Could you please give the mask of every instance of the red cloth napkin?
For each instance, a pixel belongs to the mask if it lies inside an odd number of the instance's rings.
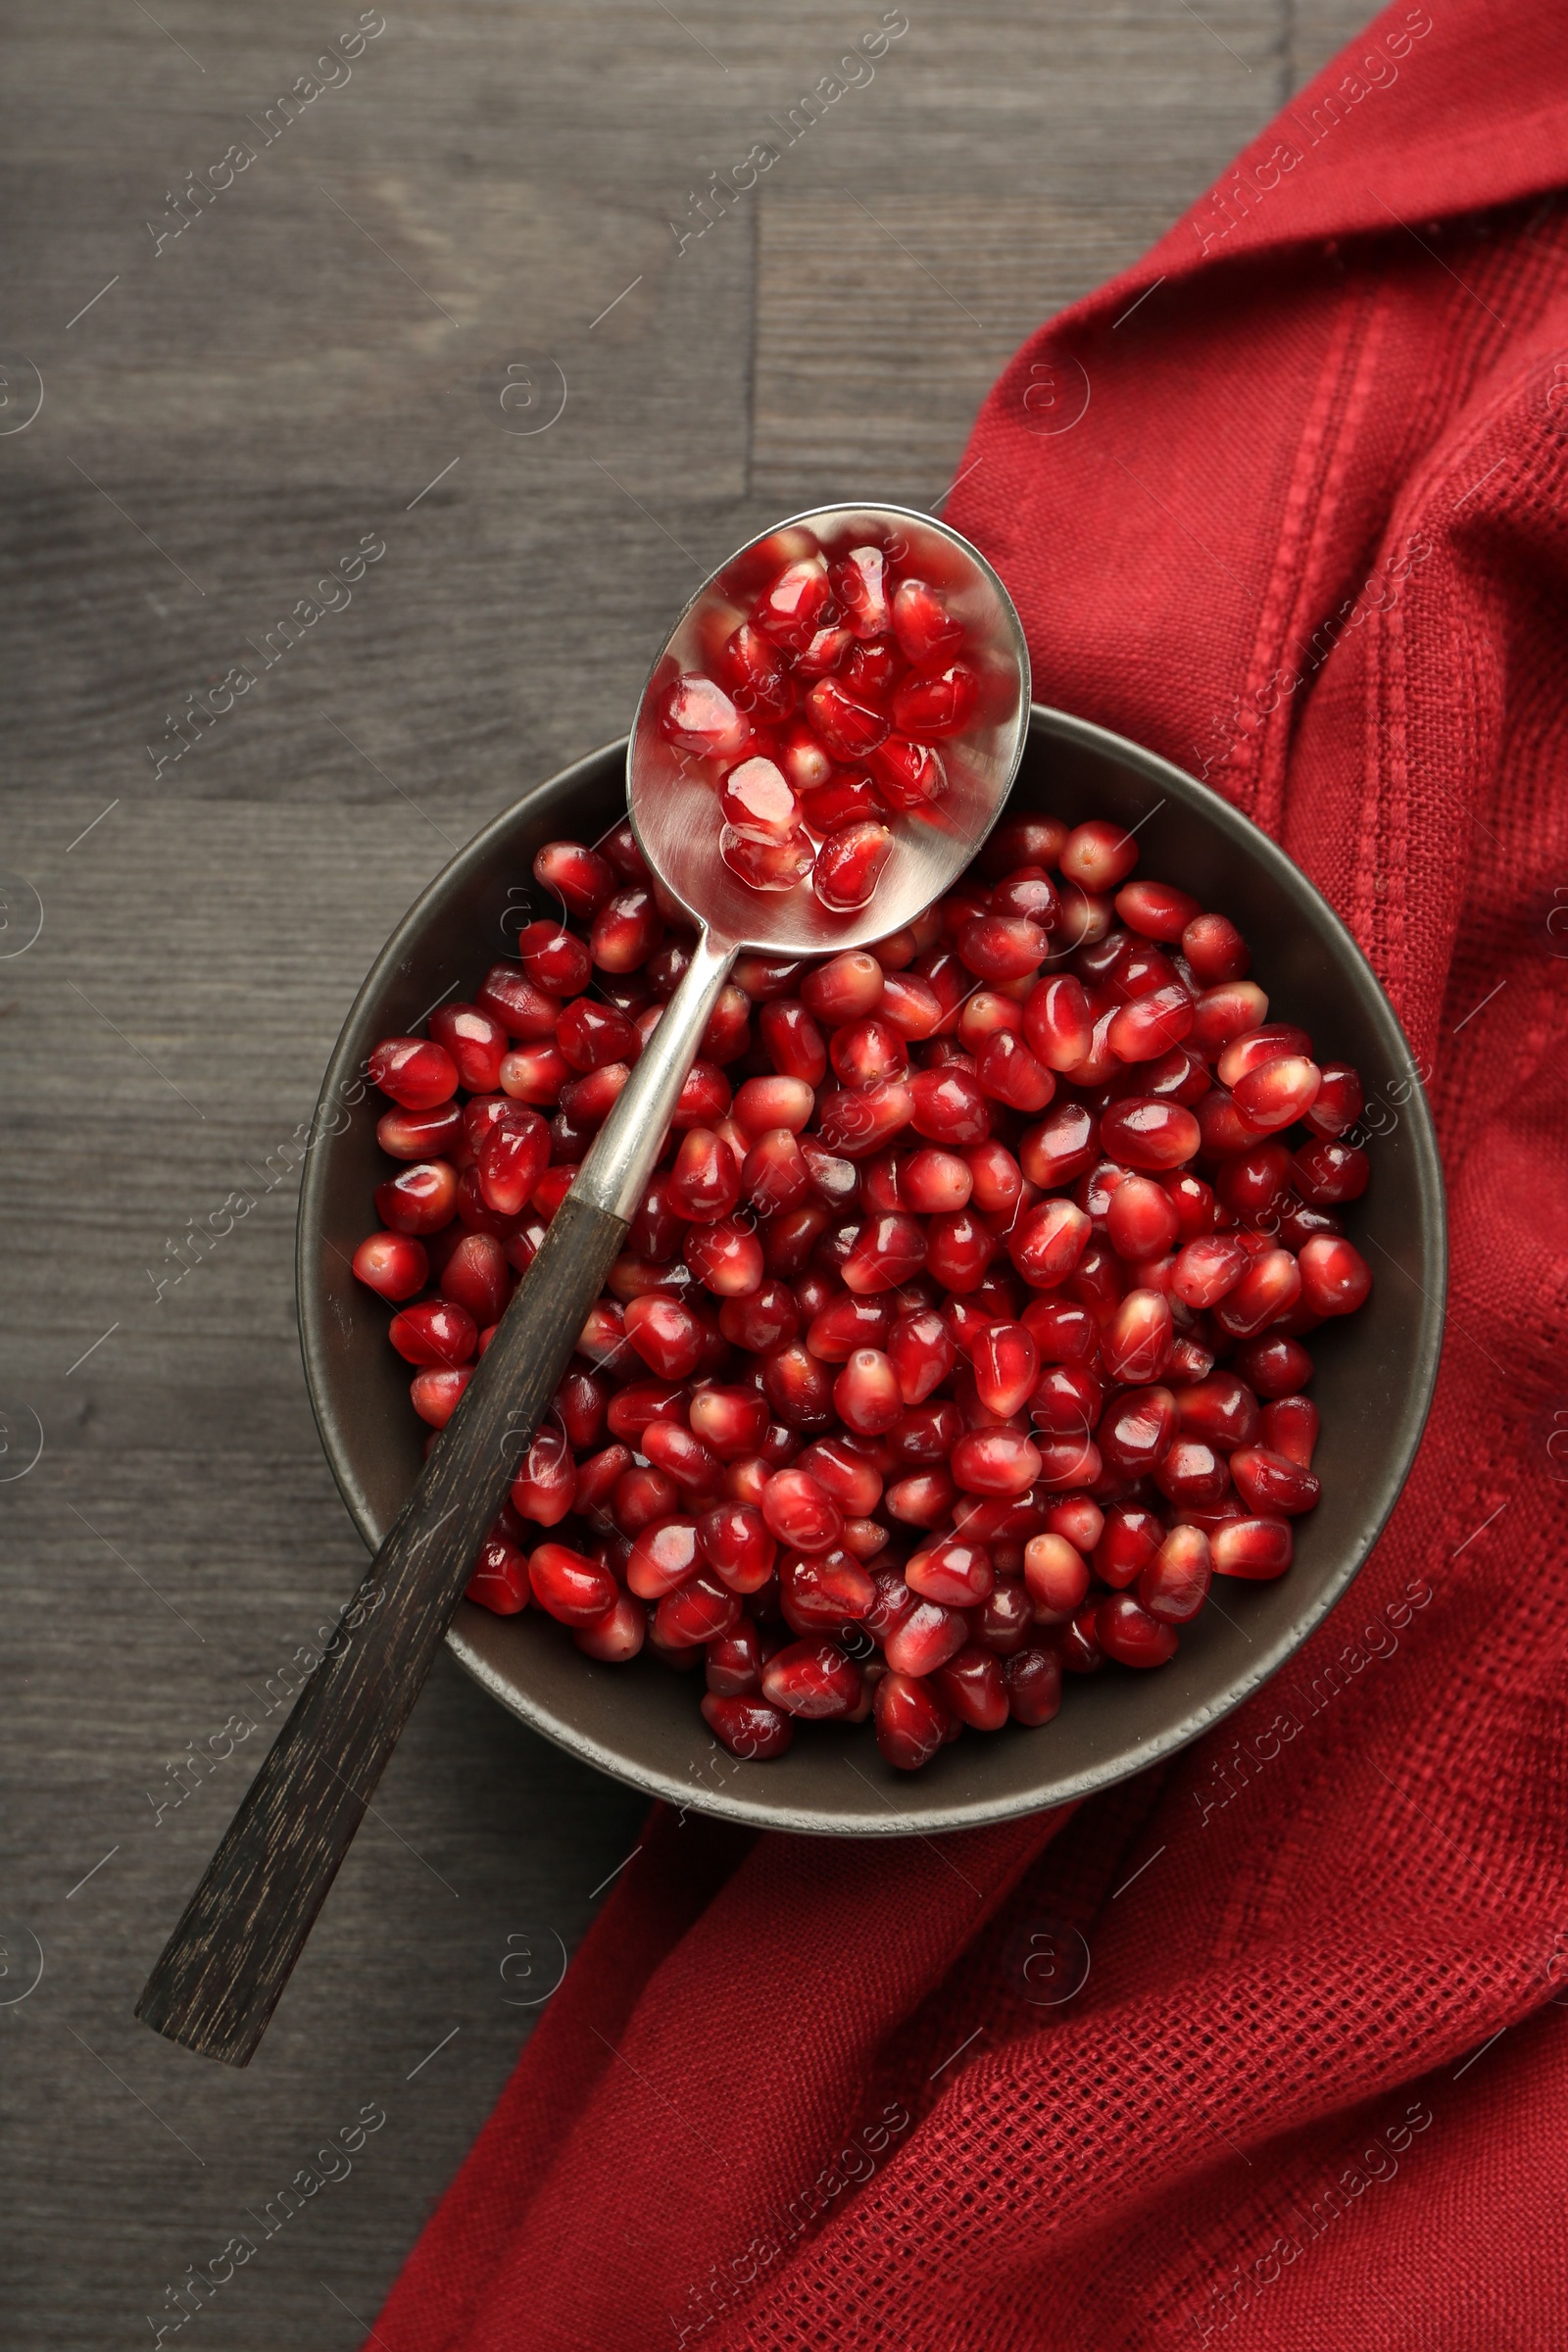
[[[1450,1329],[1435,1413],[1409,1489],[1357,1586],[1283,1677],[1176,1763],[1078,1809],[934,1842],[753,1839],[692,1817],[657,1816],[376,2325],[383,2352],[641,2352],[641,2347],[1058,2348],[1199,2345],[1496,2352],[1560,2344],[1568,2309],[1568,2010],[1563,1496],[1568,1494],[1568,1374],[1552,1352],[1568,1282],[1563,1035],[1568,1008],[1568,226],[1550,190],[1568,175],[1568,46],[1550,13],[1515,0],[1391,8],[1289,107],[1145,262],[1028,343],[986,404],[949,512],[995,559],[1027,618],[1039,697],[1126,732],[1201,774],[1277,835],[1347,918],[1391,991],[1430,1083],[1454,1219]]]

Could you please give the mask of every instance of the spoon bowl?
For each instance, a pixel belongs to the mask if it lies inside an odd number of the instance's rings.
[[[977,549],[933,516],[901,507],[847,505],[814,510],[790,518],[729,558],[695,593],[648,675],[626,753],[628,805],[638,843],[667,898],[717,943],[786,956],[819,956],[858,947],[902,928],[956,881],[988,833],[1008,793],[1022,756],[1030,702],[1030,665],[1022,625],[1006,588]],[[964,658],[980,675],[980,696],[971,724],[943,745],[949,789],[925,809],[890,816],[895,846],[868,903],[852,913],[831,913],[816,898],[808,879],[785,891],[761,893],[746,887],[720,859],[717,835],[723,820],[712,783],[659,731],[658,711],[671,684],[683,672],[710,673],[723,641],[750,616],[763,588],[785,565],[820,552],[833,562],[866,543],[879,546],[900,565],[936,588],[965,635]]]

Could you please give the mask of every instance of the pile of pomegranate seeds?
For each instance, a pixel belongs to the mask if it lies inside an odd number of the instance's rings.
[[[468,1596],[501,1614],[539,1606],[594,1660],[621,1663],[642,1650],[704,1679],[703,1716],[737,1756],[775,1757],[804,1718],[872,1719],[883,1755],[912,1770],[962,1731],[1046,1723],[1058,1708],[1062,1675],[1165,1664],[1217,1576],[1273,1579],[1292,1563],[1292,1521],[1318,1500],[1306,1333],[1363,1302],[1371,1275],[1334,1212],[1366,1190],[1368,1159],[1348,1137],[1363,1104],[1355,1069],[1314,1059],[1306,1031],[1270,1017],[1238,930],[1172,886],[1131,879],[1137,844],[1114,825],[1029,816],[1002,824],[971,872],[918,922],[877,946],[810,965],[743,958],[716,1007],[636,1222],[477,1565]],[[429,1037],[383,1040],[368,1069],[391,1102],[377,1135],[393,1162],[354,1271],[397,1309],[389,1326],[421,1418],[442,1427],[689,958],[691,936],[666,933],[628,825],[593,848],[552,843],[533,869],[573,920],[532,922],[474,998],[434,1012]]]
[[[947,788],[938,740],[959,735],[974,716],[979,691],[977,670],[962,656],[965,634],[933,585],[908,573],[901,577],[881,546],[857,545],[835,563],[819,550],[785,564],[718,651],[718,678],[683,673],[664,692],[658,724],[668,742],[706,763],[720,798],[720,856],[742,882],[760,892],[785,891],[807,881],[828,912],[847,913],[867,904],[894,846],[889,816],[927,809]]]

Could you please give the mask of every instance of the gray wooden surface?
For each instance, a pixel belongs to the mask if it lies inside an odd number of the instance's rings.
[[[4,1093],[0,1521],[6,1606],[1,1992],[5,2344],[96,2351],[150,2342],[188,2265],[204,2267],[365,2109],[386,2122],[189,2324],[209,2352],[352,2346],[483,2118],[611,1873],[635,1844],[640,1801],[542,1744],[441,1664],[256,2065],[242,2076],[202,2064],[132,2023],[135,1994],[267,1738],[276,1676],[351,1588],[361,1556],[311,1425],[295,1344],[287,1154],[353,990],[393,920],[455,846],[525,783],[621,729],[664,617],[722,552],[783,510],[843,494],[937,499],[989,379],[1032,323],[1136,255],[1365,17],[1340,0],[988,0],[939,13],[909,0],[909,29],[723,219],[676,251],[690,193],[740,161],[882,11],[650,0],[387,5],[385,30],[269,145],[261,119],[357,12],[91,0],[8,13],[1,471],[5,526],[6,701],[0,1017]],[[167,726],[367,535],[387,551],[200,743],[175,761]],[[170,1246],[239,1188],[270,1186],[257,1210],[175,1287]],[[256,157],[176,239],[169,195],[237,142]]]

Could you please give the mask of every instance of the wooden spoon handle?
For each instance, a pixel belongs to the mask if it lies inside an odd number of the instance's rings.
[[[203,2054],[243,2067],[253,2054],[390,1756],[524,1451],[544,1415],[628,1226],[624,1220],[573,1191],[562,1205],[439,1445],[341,1619],[331,1642],[258,1772],[146,1984],[135,2014],[161,2034]]]

